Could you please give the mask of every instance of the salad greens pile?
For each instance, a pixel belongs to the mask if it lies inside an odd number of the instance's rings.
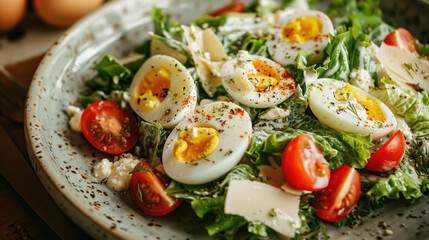
[[[327,12],[336,26],[334,35],[330,35],[330,42],[324,51],[322,60],[315,64],[308,64],[313,52],[301,52],[296,59],[296,65],[286,66],[298,85],[295,94],[277,107],[290,110],[291,114],[281,119],[267,120],[259,117],[266,113],[268,109],[255,109],[246,107],[252,117],[254,128],[249,148],[241,162],[222,178],[204,185],[189,185],[172,181],[167,191],[170,195],[188,202],[199,218],[211,217],[214,222],[205,227],[210,236],[218,234],[228,239],[234,239],[238,232],[247,232],[249,236],[276,237],[276,232],[261,223],[249,222],[239,216],[225,214],[223,209],[227,187],[230,180],[235,179],[258,180],[258,166],[274,161],[280,165],[282,153],[288,143],[295,137],[303,133],[311,133],[332,170],[345,164],[357,169],[363,169],[371,155],[370,148],[386,142],[386,137],[372,143],[370,136],[333,130],[317,120],[308,107],[308,93],[307,88],[309,76],[326,77],[348,82],[353,69],[360,67],[367,71],[375,81],[375,87],[371,92],[397,114],[404,118],[414,137],[412,141],[407,142],[406,153],[401,163],[390,172],[379,174],[376,178],[363,176],[374,174],[362,171],[362,191],[358,207],[344,219],[334,224],[340,226],[358,224],[362,217],[369,214],[372,209],[380,208],[384,203],[396,199],[402,199],[413,203],[429,194],[429,97],[426,91],[419,92],[406,89],[387,79],[379,79],[377,75],[377,63],[369,49],[372,44],[380,44],[386,35],[395,29],[382,20],[377,0],[332,0]],[[181,24],[170,22],[169,16],[163,13],[161,9],[154,8],[152,12],[154,30],[143,44],[135,50],[144,57],[136,61],[124,64],[111,55],[104,56],[95,68],[97,75],[86,83],[87,90],[80,96],[81,105],[85,107],[96,101],[104,99],[121,102],[123,107],[128,107],[128,89],[135,73],[141,65],[150,55],[150,41],[156,39],[187,57],[185,65],[193,75],[199,90],[199,100],[210,98],[201,86],[190,51],[187,46]],[[275,4],[270,1],[256,1],[247,7],[245,14],[232,13],[219,17],[201,16],[190,25],[200,28],[212,28],[221,41],[228,55],[234,57],[239,50],[247,50],[251,54],[271,58],[266,44],[268,23],[262,20],[255,22],[255,18],[264,19],[274,11],[292,6],[313,7],[314,0],[301,1],[286,0],[280,4]],[[133,151],[138,156],[159,163],[164,143],[170,131],[155,123],[147,123],[138,117],[141,135],[138,144]],[[313,193],[306,193],[301,196],[300,213],[302,223],[295,238],[326,236],[324,222],[314,214],[315,210],[312,206]],[[223,87],[218,87],[213,99],[220,97],[229,98]],[[422,53],[429,52],[427,45],[417,44]],[[266,125],[274,126],[267,130]]]

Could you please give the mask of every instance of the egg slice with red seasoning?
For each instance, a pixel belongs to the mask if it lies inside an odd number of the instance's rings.
[[[164,146],[162,158],[164,169],[168,176],[179,182],[187,184],[201,184],[209,182],[221,177],[234,167],[242,158],[249,145],[252,131],[252,127],[251,120],[247,112],[239,106],[230,102],[213,102],[202,106],[196,109],[194,113],[190,115],[175,127],[168,137]]]
[[[253,55],[249,55],[247,51],[240,50],[236,58],[228,61],[222,66],[221,73],[222,82],[226,90],[232,98],[247,106],[258,108],[265,108],[272,107],[281,103],[291,96],[295,90],[295,82],[287,70],[285,70],[282,66],[271,60],[260,56]]]
[[[314,54],[310,60],[311,64],[320,61],[323,55],[323,51],[329,42],[329,35],[334,33],[333,25],[329,17],[325,14],[321,12],[312,10],[307,10],[305,11],[297,11],[287,15],[280,19],[273,27],[270,31],[269,37],[267,43],[268,49],[271,56],[275,61],[283,65],[287,65],[294,64],[294,61],[299,52],[304,51],[310,51]]]
[[[165,55],[157,55],[148,59],[141,67],[136,74],[131,84],[129,92],[130,96],[129,102],[131,107],[140,117],[149,122],[159,122],[164,128],[172,128],[185,118],[186,115],[193,112],[196,106],[197,98],[197,88],[190,73],[180,62],[173,58]]]
[[[323,78],[315,81],[311,86],[309,92],[309,104],[310,108],[314,114],[321,122],[330,127],[337,130],[365,135],[371,134],[373,140],[378,139],[397,129],[397,124],[396,119],[391,111],[385,104],[374,97],[368,94],[356,87],[344,82],[327,78]]]

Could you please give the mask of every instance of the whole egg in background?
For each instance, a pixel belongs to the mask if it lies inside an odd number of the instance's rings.
[[[94,10],[101,5],[105,1],[101,0],[33,0],[34,7],[37,14],[44,22],[50,25],[57,27],[66,27],[70,26],[79,19],[84,16],[88,13]]]
[[[25,14],[27,5],[27,1],[25,0],[0,0],[0,33],[6,32],[13,29],[23,18]]]

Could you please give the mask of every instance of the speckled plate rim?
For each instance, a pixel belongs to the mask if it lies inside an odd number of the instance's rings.
[[[37,105],[41,98],[40,93],[43,77],[47,73],[47,69],[55,63],[53,60],[58,52],[65,46],[69,38],[71,38],[82,29],[90,22],[103,15],[106,10],[120,7],[134,0],[122,0],[109,2],[89,15],[80,20],[63,34],[48,51],[39,66],[35,74],[29,89],[26,102],[24,131],[29,155],[34,169],[40,180],[48,191],[59,207],[77,224],[84,230],[96,238],[105,238],[110,239],[125,238],[127,239],[136,238],[135,234],[119,231],[112,231],[109,224],[106,223],[103,218],[95,214],[91,214],[87,207],[80,197],[75,195],[68,182],[57,171],[52,164],[53,160],[48,153],[50,150],[42,144],[41,126],[38,118]]]
[[[103,218],[89,212],[84,203],[81,203],[81,199],[73,194],[73,191],[68,187],[68,183],[64,180],[48,162],[54,161],[47,153],[49,150],[41,143],[41,132],[40,123],[37,117],[36,104],[42,98],[37,94],[40,93],[40,86],[47,69],[51,65],[56,63],[53,60],[57,52],[66,45],[68,38],[80,32],[87,24],[103,15],[108,9],[118,8],[134,0],[122,0],[120,1],[111,1],[106,3],[98,9],[79,20],[62,34],[54,43],[45,54],[34,75],[28,91],[25,107],[25,116],[24,131],[27,148],[32,165],[37,175],[57,204],[72,220],[92,236],[97,235],[92,227],[97,227],[102,229],[103,237],[127,239],[135,237],[132,233],[114,231],[110,231],[109,225],[104,223]],[[87,224],[78,224],[87,221]],[[93,222],[97,225],[90,226]],[[29,126],[30,121],[33,127]],[[86,219],[80,218],[85,217]]]

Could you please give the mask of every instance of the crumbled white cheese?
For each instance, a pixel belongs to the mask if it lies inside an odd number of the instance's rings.
[[[351,84],[360,88],[366,92],[368,93],[372,87],[373,89],[374,87],[374,81],[371,77],[368,71],[358,68],[354,68],[356,69],[353,69],[350,75],[350,82]]]
[[[67,114],[71,117],[69,121],[70,127],[71,127],[73,131],[80,132],[82,132],[81,125],[81,117],[83,112],[84,111],[79,108],[74,106],[69,105],[66,110]]]
[[[94,176],[100,181],[108,178],[112,173],[112,171],[113,163],[111,162],[106,158],[104,159],[102,159],[99,163],[95,165],[94,170]]]
[[[94,168],[94,176],[100,181],[107,179],[107,186],[117,191],[123,191],[128,189],[130,183],[131,175],[130,173],[140,161],[135,157],[130,154],[123,154],[119,159],[116,157],[114,163],[110,162],[108,159],[104,159],[97,164]]]
[[[240,50],[237,55],[237,61],[235,67],[235,72],[234,81],[236,85],[240,90],[240,91],[249,92],[253,92],[255,88],[253,84],[248,80],[248,74],[252,74],[257,75],[257,71],[252,63],[249,55],[247,51],[243,50]]]
[[[258,117],[261,119],[266,120],[275,120],[289,116],[290,112],[289,110],[276,107],[269,109],[268,111]]]

